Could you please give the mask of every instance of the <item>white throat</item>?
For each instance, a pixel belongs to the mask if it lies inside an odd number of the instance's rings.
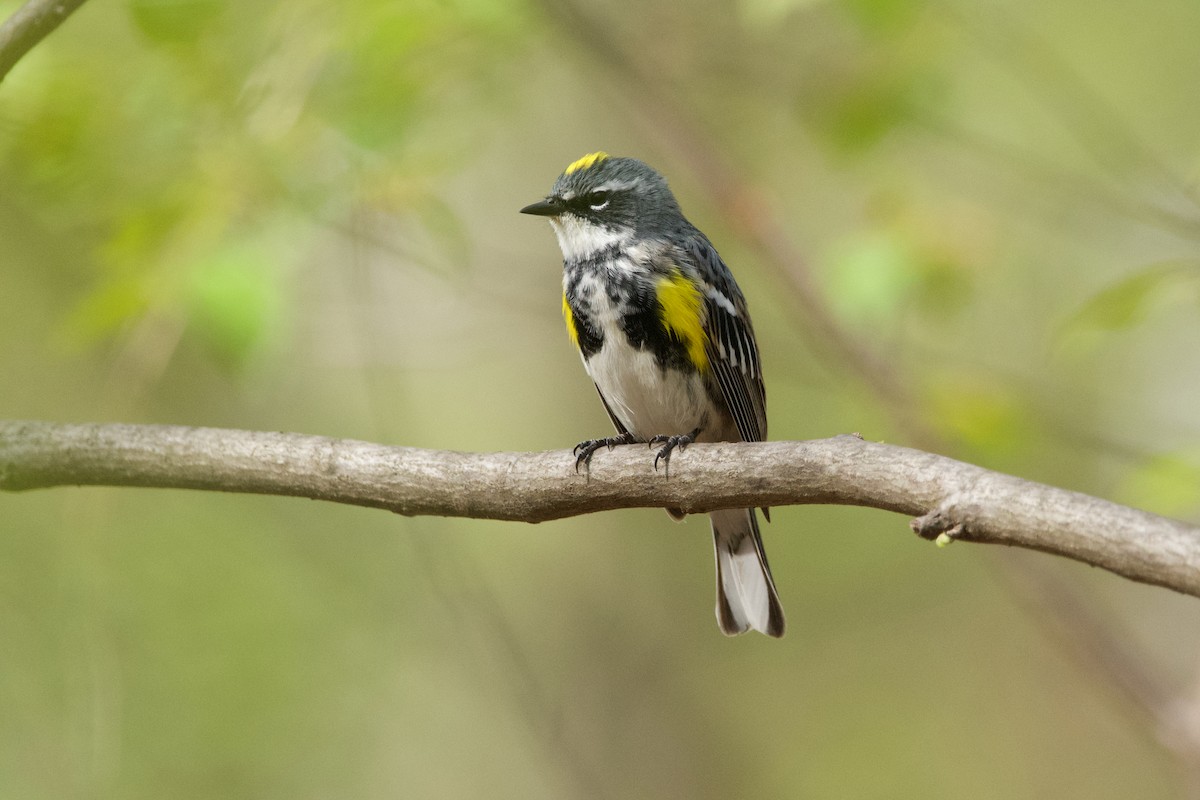
[[[611,246],[628,242],[632,236],[632,230],[611,230],[590,223],[571,214],[564,214],[550,220],[565,260],[571,261],[587,258]]]

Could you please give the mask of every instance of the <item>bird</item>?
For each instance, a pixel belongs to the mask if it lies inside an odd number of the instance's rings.
[[[576,468],[589,468],[593,454],[602,448],[639,443],[659,446],[653,465],[668,470],[671,454],[694,442],[764,441],[767,433],[766,398],[759,353],[746,301],[733,275],[709,239],[685,217],[664,176],[643,161],[597,151],[570,162],[544,198],[520,209],[520,213],[548,218],[563,256],[563,312],[570,341],[574,344],[618,434],[580,442],[574,450]],[[716,559],[716,615],[721,631],[730,637],[752,629],[776,638],[785,634],[785,619],[762,542],[755,508],[718,510],[710,513]],[[675,520],[684,518],[682,509],[666,509]]]

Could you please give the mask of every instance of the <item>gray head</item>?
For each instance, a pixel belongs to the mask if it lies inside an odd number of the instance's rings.
[[[635,159],[611,157],[600,151],[585,156],[570,164],[559,177],[545,199],[521,209],[523,213],[549,217],[566,258],[584,257],[615,243],[645,238],[658,238],[687,224],[664,178],[648,165]]]

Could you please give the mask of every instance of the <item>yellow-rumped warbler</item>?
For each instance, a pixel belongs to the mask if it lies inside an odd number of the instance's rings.
[[[588,465],[594,452],[601,447],[638,442],[663,445],[653,462],[668,464],[672,450],[696,441],[762,441],[766,435],[765,391],[756,343],[746,303],[731,273],[705,235],[687,221],[662,175],[640,161],[596,152],[569,164],[545,199],[521,209],[521,213],[549,217],[564,257],[563,311],[569,333],[619,435],[579,443],[575,468]],[[711,512],[717,567],[717,616],[721,630],[731,636],[752,629],[777,637],[784,634],[785,621],[761,541],[755,508]],[[684,516],[680,509],[666,509],[676,520]]]

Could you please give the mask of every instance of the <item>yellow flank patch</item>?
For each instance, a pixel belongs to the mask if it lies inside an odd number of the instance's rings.
[[[573,162],[566,167],[564,174],[571,174],[579,170],[588,168],[599,162],[609,158],[608,154],[602,151],[598,151],[586,155]]]
[[[668,333],[686,346],[689,359],[701,372],[707,372],[709,365],[706,347],[708,338],[703,323],[703,296],[698,286],[683,275],[679,269],[674,269],[670,275],[659,280],[656,287],[662,322]]]
[[[567,299],[566,293],[564,291],[562,302],[562,311],[566,324],[569,337],[573,344],[578,348],[578,333],[572,310]]]

